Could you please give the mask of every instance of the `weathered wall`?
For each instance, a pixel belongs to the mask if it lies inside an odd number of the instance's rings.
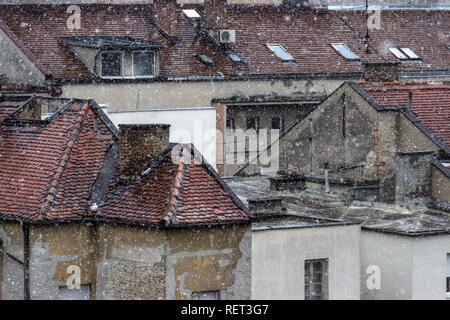
[[[81,284],[91,284],[91,295],[95,297],[96,278],[95,247],[96,240],[93,227],[86,224],[76,223],[71,224],[65,224],[49,226],[30,226],[30,289],[31,299],[58,299],[58,292],[59,286],[65,286],[68,278],[71,274],[68,272],[67,268],[72,265],[77,266],[81,269]]]
[[[6,74],[8,83],[43,85],[45,81],[45,77],[42,73],[2,30],[0,30],[0,46],[1,50],[0,55],[0,74]]]
[[[249,225],[223,228],[160,230],[122,225],[102,224],[98,226],[81,223],[73,223],[49,226],[30,226],[30,283],[31,299],[58,299],[59,287],[66,286],[69,275],[67,268],[71,266],[78,266],[81,271],[81,285],[91,285],[91,299],[191,299],[192,293],[201,291],[220,290],[223,298],[230,299],[249,299],[251,295],[251,234]],[[2,299],[23,299],[23,266],[10,258],[4,257],[2,267]],[[4,250],[23,261],[23,235],[19,224],[2,223],[0,227],[0,235],[5,242]]]
[[[437,168],[433,166],[431,170],[431,191],[433,199],[438,202],[445,202],[450,203],[450,179],[446,176],[445,176],[443,172]]]
[[[217,290],[226,290],[226,299],[250,299],[250,282],[251,263],[250,259],[251,251],[251,239],[248,234],[249,226],[241,227],[206,229],[188,229],[157,231],[153,229],[132,228],[122,226],[102,225],[101,230],[100,242],[102,246],[99,251],[98,284],[97,299],[121,299],[133,297],[139,299],[190,299],[193,292]]]
[[[313,228],[287,229],[264,231],[253,231],[252,252],[252,299],[304,299],[304,261],[310,259],[321,259],[328,258],[328,295],[330,300],[339,299],[347,300],[360,298],[360,273],[359,246],[360,228],[358,224],[350,226],[321,227]]]
[[[109,105],[109,110],[115,111],[159,109],[166,108],[211,107],[211,100],[245,95],[249,96],[275,94],[282,96],[292,96],[296,94],[303,94],[308,91],[331,94],[344,80],[319,80],[315,81],[297,80],[275,80],[273,81],[229,81],[167,82],[159,82],[124,84],[68,84],[63,86],[63,97],[74,98],[84,98],[95,99],[97,103]],[[312,82],[313,86],[309,87]]]
[[[433,153],[398,153],[396,159],[396,188],[395,195],[396,203],[403,204],[409,206],[422,205],[426,205],[431,195],[431,161],[433,157]]]
[[[3,255],[2,272],[2,282],[0,283],[1,299],[8,300],[18,300],[23,299],[24,295],[23,284],[23,264],[16,261],[7,255]],[[3,246],[3,250],[10,255],[22,262],[23,262],[23,235],[19,223],[9,222],[0,222],[0,236],[4,242]]]

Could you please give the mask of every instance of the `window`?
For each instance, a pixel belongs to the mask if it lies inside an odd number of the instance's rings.
[[[359,60],[359,57],[354,53],[345,45],[341,43],[335,43],[330,45],[347,60]]]
[[[447,255],[447,272],[446,285],[446,289],[448,298],[450,298],[450,253],[448,254]]]
[[[272,129],[275,129],[281,131],[279,132],[283,132],[284,128],[284,122],[282,117],[276,117],[272,118]]]
[[[397,47],[393,47],[389,48],[389,50],[394,56],[400,60],[420,60],[420,57],[413,52],[410,48],[404,47],[401,48]]]
[[[197,11],[193,9],[184,9],[183,12],[187,17],[193,19],[197,19],[201,17]]]
[[[233,62],[237,63],[242,61],[241,59],[236,53],[232,52],[228,52],[228,56]]]
[[[114,52],[110,51],[112,52],[103,52],[101,56],[101,68],[102,76],[105,77],[122,77],[122,59],[123,53],[121,52]]]
[[[208,66],[213,65],[214,63],[214,62],[211,58],[206,55],[200,54],[202,55],[197,55],[197,58],[204,64]]]
[[[196,292],[192,293],[192,300],[220,300],[220,291],[218,290],[214,290],[216,291],[208,291]]]
[[[259,129],[259,119],[257,118],[248,118],[247,121],[247,130],[254,130],[258,131]]]
[[[133,73],[134,77],[144,77],[153,76],[154,74],[154,64],[155,56],[153,51],[135,51],[131,54],[133,54]]]
[[[286,62],[289,61],[295,61],[295,60],[281,45],[277,44],[268,44],[267,47],[281,60]]]
[[[328,259],[320,259],[318,260],[305,260],[305,300],[327,300],[328,276]]]
[[[85,285],[81,285],[79,289],[70,289],[66,286],[61,286],[59,287],[58,298],[60,300],[90,300],[91,291],[91,287],[90,283]]]
[[[233,118],[230,118],[226,120],[226,128],[229,129],[234,130],[235,128],[235,122]]]

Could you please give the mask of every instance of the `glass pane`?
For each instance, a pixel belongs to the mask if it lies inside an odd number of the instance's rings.
[[[122,75],[122,53],[120,52],[103,52],[101,58],[102,64],[102,76],[107,77],[121,77]]]
[[[398,48],[389,48],[390,52],[396,57],[403,60],[408,59]]]
[[[359,60],[359,57],[349,49],[346,45],[342,44],[332,44],[333,48],[337,51],[345,58],[351,60]]]
[[[402,51],[411,59],[419,59],[419,55],[418,57],[410,48],[401,48],[401,52]]]
[[[219,298],[219,291],[204,291],[199,293],[199,300],[218,300]]]
[[[273,52],[274,52],[277,57],[284,61],[291,61],[295,59],[281,46],[279,45],[268,45],[268,48]]]
[[[154,75],[154,53],[150,51],[141,51],[139,52],[134,52],[133,55],[133,68],[134,76],[150,76]]]

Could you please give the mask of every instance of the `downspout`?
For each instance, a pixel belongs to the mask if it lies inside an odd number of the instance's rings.
[[[30,300],[30,274],[29,269],[30,255],[29,234],[29,226],[22,222],[21,224],[21,228],[23,233],[24,239],[24,300]]]

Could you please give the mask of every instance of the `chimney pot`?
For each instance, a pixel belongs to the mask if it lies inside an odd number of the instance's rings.
[[[169,141],[170,125],[164,124],[135,124],[131,125],[119,125],[119,153],[120,177],[125,179],[140,174],[144,166],[161,153],[168,147]]]

